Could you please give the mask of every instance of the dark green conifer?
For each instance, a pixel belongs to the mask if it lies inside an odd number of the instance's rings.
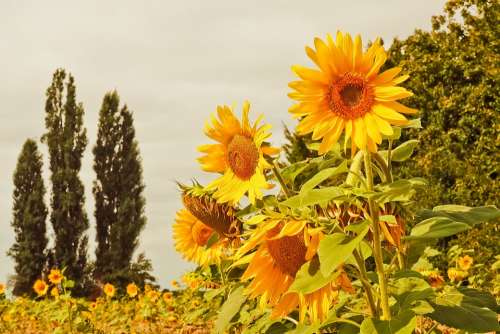
[[[36,279],[40,277],[46,263],[46,256],[45,249],[47,245],[46,228],[47,209],[44,200],[45,188],[42,176],[42,168],[43,164],[42,157],[34,140],[28,139],[24,144],[18,159],[17,166],[13,178],[14,185],[13,198],[13,219],[11,223],[15,233],[15,242],[7,254],[15,260],[15,276],[13,294],[18,295],[33,295],[32,285]]]

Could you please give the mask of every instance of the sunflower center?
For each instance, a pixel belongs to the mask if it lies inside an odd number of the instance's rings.
[[[200,246],[205,246],[207,243],[211,235],[213,230],[207,226],[200,222],[197,222],[193,225],[192,230],[192,236],[194,241]]]
[[[227,157],[228,164],[235,175],[244,180],[248,180],[254,175],[259,159],[259,153],[257,148],[252,139],[242,135],[235,135],[228,146]]]
[[[328,93],[326,97],[331,111],[335,114],[345,119],[354,119],[362,116],[369,112],[374,102],[374,92],[372,87],[368,85],[365,79],[352,73],[345,73],[342,77],[335,81],[330,85]]]
[[[278,267],[281,271],[294,277],[302,265],[306,262],[305,257],[307,250],[304,242],[303,233],[299,233],[293,236],[288,236],[278,239],[266,241],[268,251]],[[279,226],[268,232],[268,237],[272,238],[274,235],[278,234],[282,227]]]

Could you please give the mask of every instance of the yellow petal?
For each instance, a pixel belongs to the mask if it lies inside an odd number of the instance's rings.
[[[379,144],[381,143],[382,139],[380,132],[379,132],[377,124],[370,113],[366,113],[364,117],[364,120],[369,137],[376,143]]]
[[[418,112],[418,110],[416,109],[410,108],[401,104],[401,103],[394,101],[389,101],[380,103],[392,109],[404,114],[414,114]]]
[[[391,124],[402,125],[408,124],[408,121],[405,116],[384,105],[380,104],[375,104],[372,108],[373,112],[380,117],[385,119],[389,121]]]
[[[392,86],[377,86],[374,88],[375,96],[375,100],[380,101],[393,101],[412,96],[414,94],[402,87]]]
[[[373,118],[376,122],[379,130],[382,134],[388,136],[392,136],[394,132],[390,124],[390,123],[376,115],[377,114],[372,113]]]
[[[366,148],[367,140],[367,136],[365,124],[362,118],[358,118],[353,121],[354,123],[353,125],[354,141],[357,147],[361,149],[365,149]]]
[[[355,70],[360,67],[362,60],[362,42],[361,37],[358,33],[354,41],[353,52],[353,70]]]
[[[308,80],[318,82],[325,84],[329,84],[329,79],[323,72],[311,69],[298,65],[292,65],[292,70],[301,78],[305,80]]]
[[[395,67],[385,71],[377,76],[372,82],[375,85],[381,85],[389,83],[399,74],[402,69],[399,67]]]

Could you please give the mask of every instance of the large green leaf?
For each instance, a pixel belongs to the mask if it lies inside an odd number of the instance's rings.
[[[391,293],[398,302],[392,307],[397,313],[412,308],[416,303],[416,302],[430,298],[434,297],[434,292],[430,285],[424,279],[415,277],[403,277],[390,282],[389,288]]]
[[[361,325],[360,332],[362,334],[412,334],[416,326],[416,316],[412,311],[408,310],[401,313],[395,317],[390,320],[381,320],[370,318],[366,318]]]
[[[320,267],[323,276],[328,277],[338,266],[346,261],[350,257],[354,250],[361,242],[368,231],[370,222],[366,221],[360,224],[362,224],[359,234],[353,238],[347,235],[340,233],[336,233],[326,236],[320,243],[318,253],[321,266]]]
[[[233,290],[226,301],[222,306],[219,312],[217,319],[215,323],[215,333],[223,333],[233,317],[238,313],[241,307],[247,298],[243,293],[245,287],[241,286]]]
[[[322,170],[315,175],[306,182],[302,187],[300,193],[304,194],[308,192],[326,180],[336,175],[348,172],[347,161],[345,161],[336,167],[329,168]]]
[[[428,239],[436,239],[445,237],[453,235],[467,230],[472,227],[466,223],[454,221],[446,217],[432,217],[421,222],[414,226],[409,236],[406,237],[407,240]]]
[[[448,287],[444,292],[433,299],[428,300],[435,311],[427,315],[431,318],[443,324],[459,329],[471,332],[477,332],[500,331],[500,327],[498,324],[497,313],[485,306],[491,305],[492,299],[484,293],[470,291],[473,289],[468,289],[460,291],[455,288]]]
[[[327,187],[319,189],[313,189],[304,193],[301,193],[290,198],[280,203],[286,206],[293,208],[300,208],[304,206],[318,205],[322,205],[326,204],[333,199],[340,198],[345,195],[345,189],[338,187]]]
[[[288,291],[306,294],[311,293],[321,288],[330,282],[338,276],[338,272],[334,272],[328,276],[324,276],[321,271],[319,261],[317,257],[315,257],[310,261],[306,262],[299,270],[294,281],[290,287]]]
[[[426,181],[421,178],[414,178],[406,180],[400,180],[393,182],[389,184],[380,185],[375,188],[376,192],[375,192],[369,196],[380,204],[397,201],[410,201],[415,194],[417,189],[421,187],[426,185]]]
[[[408,140],[397,147],[392,151],[392,155],[391,156],[393,161],[401,162],[406,160],[411,157],[415,148],[417,147],[419,141],[417,140]]]
[[[477,224],[495,219],[500,217],[500,210],[494,206],[471,207],[456,205],[443,205],[435,207],[431,210],[426,209],[419,212],[417,215],[421,220],[428,219],[434,217],[445,217],[451,220],[468,224],[468,225],[473,226]]]

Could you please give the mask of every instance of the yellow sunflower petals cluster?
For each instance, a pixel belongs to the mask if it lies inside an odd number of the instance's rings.
[[[186,209],[182,209],[177,212],[174,226],[173,227],[173,236],[175,248],[186,260],[196,262],[198,265],[205,266],[212,264],[217,264],[226,257],[226,250],[227,244],[226,240],[220,240],[207,248],[207,244],[214,231],[212,228],[206,225],[198,219]]]
[[[205,155],[198,159],[204,171],[222,173],[223,175],[209,184],[206,189],[214,192],[213,196],[221,203],[236,203],[247,193],[251,203],[255,203],[256,199],[261,199],[263,195],[262,190],[270,187],[265,176],[265,170],[272,168],[265,159],[265,155],[274,155],[280,151],[265,144],[265,140],[270,137],[269,131],[271,127],[269,124],[259,125],[262,116],[257,119],[252,126],[249,120],[249,114],[250,106],[249,102],[245,101],[241,121],[237,119],[230,107],[226,106],[217,106],[217,113],[218,119],[212,115],[211,122],[205,125],[205,135],[219,143],[203,145],[197,149]]]
[[[268,306],[273,307],[272,316],[275,318],[285,316],[297,308],[299,309],[299,321],[304,322],[307,316],[313,323],[317,320],[324,320],[332,303],[336,298],[340,285],[335,282],[331,282],[313,292],[305,294],[288,291],[302,265],[316,256],[319,243],[323,236],[321,228],[309,228],[307,221],[301,221],[288,218],[282,219],[266,219],[259,223],[257,229],[250,235],[248,241],[237,251],[235,265],[248,262],[249,264],[241,279],[250,281],[247,290],[250,298],[259,298],[259,304],[262,309]],[[245,255],[248,251],[257,248],[255,252]],[[261,220],[260,216],[255,216],[256,221]],[[348,281],[348,277],[342,277]]]
[[[302,135],[312,133],[312,140],[322,140],[318,151],[321,155],[331,149],[345,130],[344,145],[351,139],[351,149],[354,153],[357,148],[375,152],[382,139],[382,135],[390,136],[394,133],[391,125],[404,125],[409,122],[403,114],[412,114],[418,111],[400,104],[397,100],[412,96],[411,92],[398,85],[408,79],[407,75],[398,76],[401,70],[398,66],[379,73],[387,58],[386,52],[378,39],[363,53],[361,37],[357,35],[353,40],[350,34],[338,32],[335,40],[328,34],[325,42],[317,37],[314,41],[314,49],[306,46],[306,53],[319,69],[312,69],[296,65],[291,68],[301,80],[291,82],[288,86],[295,91],[288,96],[297,101],[289,110],[294,116],[301,119],[297,129],[298,133]]]

